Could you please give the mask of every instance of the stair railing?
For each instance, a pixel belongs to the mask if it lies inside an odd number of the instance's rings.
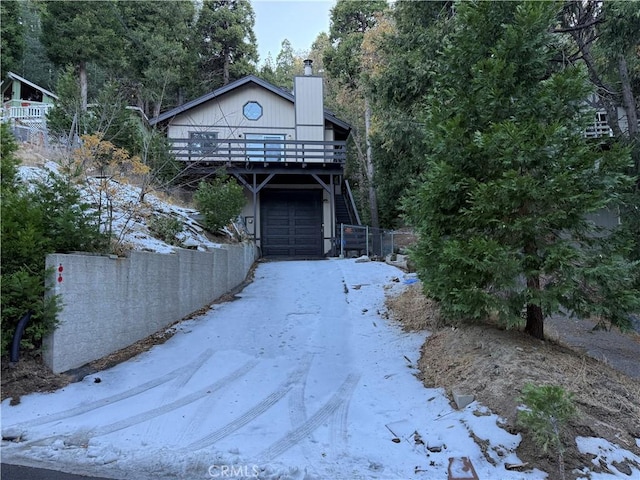
[[[343,184],[343,195],[346,196],[347,200],[346,202],[347,208],[352,219],[354,219],[357,225],[362,225],[357,209],[349,182],[346,178]]]

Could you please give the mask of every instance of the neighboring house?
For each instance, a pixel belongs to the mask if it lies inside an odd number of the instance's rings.
[[[296,258],[317,258],[337,254],[339,223],[354,224],[357,217],[344,175],[346,143],[351,127],[323,107],[323,78],[312,74],[311,61],[305,63],[305,75],[294,77],[294,95],[255,76],[247,76],[150,120],[150,124],[164,127],[177,159],[183,163],[189,176],[204,179],[222,167],[245,187],[247,202],[242,214],[246,227],[265,257]]]
[[[10,71],[1,85],[2,97],[1,121],[10,123],[17,137],[23,140],[34,140],[34,137],[42,137],[42,140],[46,140],[46,114],[58,98],[57,95]]]
[[[588,138],[613,137],[614,133],[609,124],[607,111],[599,100],[596,94],[592,94],[587,101],[587,105],[588,105],[596,110],[593,123],[586,128],[585,137]],[[629,126],[627,115],[624,108],[619,106],[614,109],[617,116],[616,121],[620,129],[624,134],[628,134]],[[640,127],[640,119],[638,123]]]
[[[584,134],[587,139],[599,139],[605,137],[613,137],[614,133],[609,123],[608,113],[599,100],[597,95],[593,94],[588,99],[587,104],[595,110],[594,120],[592,124],[587,127]],[[611,230],[621,225],[622,221],[620,215],[620,211],[618,207],[611,208],[607,207],[587,215],[586,218],[604,230],[596,235],[608,235]],[[614,113],[618,116],[615,121],[623,134],[628,136],[629,132],[629,123],[626,111],[623,107],[617,106]],[[638,124],[640,128],[640,119]]]

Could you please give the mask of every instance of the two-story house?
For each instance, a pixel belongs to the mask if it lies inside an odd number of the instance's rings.
[[[351,127],[323,107],[323,78],[312,74],[311,60],[306,60],[304,75],[295,77],[293,94],[254,76],[245,77],[151,119],[150,124],[165,128],[177,159],[184,164],[184,174],[196,179],[214,175],[222,168],[244,186],[248,201],[242,213],[246,227],[265,257],[294,258],[320,258],[335,253],[340,223],[354,223],[352,200],[344,181],[346,143]]]

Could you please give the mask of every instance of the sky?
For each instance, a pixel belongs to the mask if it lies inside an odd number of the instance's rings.
[[[255,14],[255,20],[254,33],[256,34],[260,59],[259,64],[262,65],[270,51],[274,61],[280,51],[282,41],[287,38],[291,43],[294,51],[304,50],[308,51],[319,33],[329,31],[330,19],[330,11],[336,0],[252,0],[252,4]]]
[[[463,457],[469,459],[480,479],[537,480],[552,479],[538,469],[508,470],[506,465],[520,463],[515,451],[522,438],[502,428],[503,421],[476,400],[458,410],[442,388],[426,388],[419,379],[418,360],[427,332],[406,332],[386,314],[385,295],[398,295],[418,278],[385,263],[364,258],[315,261],[266,262],[258,264],[253,281],[235,296],[236,301],[215,304],[205,313],[174,325],[175,333],[168,341],[112,368],[94,373],[53,393],[24,394],[16,406],[7,399],[0,405],[2,437],[19,441],[2,440],[2,462],[119,479],[162,480],[229,478],[259,478],[263,480],[324,480],[328,479],[395,480],[465,477]],[[640,456],[597,437],[576,437],[581,453],[594,455],[593,463],[582,468],[583,480],[610,480],[640,477]],[[146,199],[160,210],[187,213],[148,194]],[[20,167],[22,178],[34,178],[36,167]],[[163,252],[158,243],[147,242],[136,247]],[[631,475],[620,473],[614,462],[627,463]],[[602,465],[612,473],[593,473]],[[130,193],[135,190],[131,185],[117,184]],[[193,238],[199,244],[207,239]]]

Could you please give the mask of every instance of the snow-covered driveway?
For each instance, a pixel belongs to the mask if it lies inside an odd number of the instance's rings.
[[[263,478],[268,479],[446,479],[450,458],[469,457],[480,479],[538,479],[546,476],[538,471],[525,473],[505,470],[504,463],[519,463],[512,451],[520,440],[497,426],[497,418],[474,403],[462,411],[453,410],[442,390],[424,388],[415,375],[423,334],[407,334],[384,316],[384,291],[400,292],[405,277],[402,271],[383,263],[333,259],[324,261],[260,263],[253,283],[244,288],[235,302],[217,305],[205,315],[182,323],[170,341],[112,369],[91,375],[55,393],[27,395],[17,407],[2,403],[2,435],[22,435],[21,443],[2,441],[2,462],[44,466],[71,472],[140,480],[157,479]],[[485,454],[473,439],[472,435],[489,442]]]

